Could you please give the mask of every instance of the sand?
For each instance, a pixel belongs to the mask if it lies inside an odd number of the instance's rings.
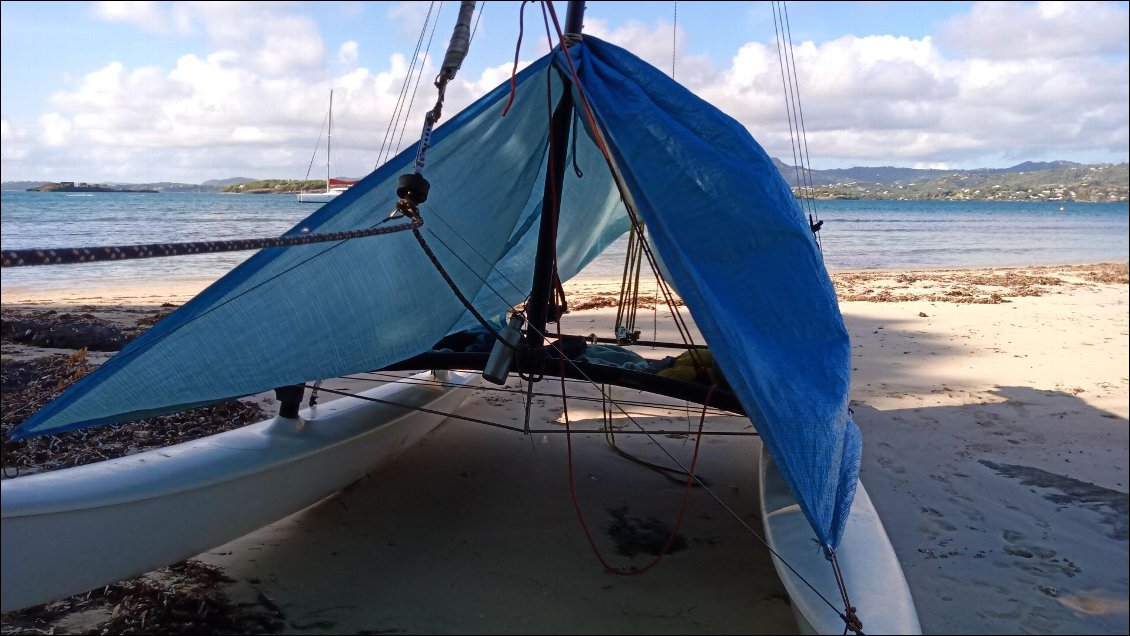
[[[1126,264],[1032,268],[833,273],[853,348],[853,410],[864,437],[863,481],[883,520],[914,595],[925,633],[1127,633],[1130,403],[1130,293]],[[233,599],[272,608],[286,633],[782,633],[795,630],[785,596],[761,546],[731,514],[760,529],[756,515],[755,438],[707,438],[698,469],[727,507],[694,488],[680,532],[686,545],[640,576],[618,576],[605,571],[590,547],[571,500],[565,436],[533,436],[449,420],[418,445],[332,498],[199,557],[233,579],[224,589]],[[574,435],[573,466],[577,500],[600,552],[614,567],[642,567],[652,556],[618,554],[616,541],[627,527],[639,548],[648,529],[669,530],[681,510],[683,486],[612,452],[602,434]],[[159,290],[86,290],[64,299],[14,295],[4,289],[4,310],[82,305],[122,319],[171,299]],[[575,306],[589,307],[566,316],[568,333],[610,335],[619,280],[589,278],[566,285]],[[520,425],[524,414],[520,396],[477,390],[463,404],[464,415]],[[670,317],[641,308],[637,324],[644,338],[673,339]],[[697,414],[679,406],[639,414],[684,432],[697,421]],[[560,426],[560,399],[541,395],[533,400],[532,421],[541,427]],[[646,438],[618,436],[621,448],[652,461],[671,462]],[[584,428],[600,425],[600,404],[570,402],[570,418]],[[656,439],[682,462],[689,462],[694,439],[679,435]],[[710,425],[742,427],[742,421],[711,415]],[[5,344],[4,358],[34,353]],[[548,381],[538,390],[553,395],[561,387]],[[666,356],[670,351],[643,349],[645,357]],[[570,384],[570,396],[586,389]]]

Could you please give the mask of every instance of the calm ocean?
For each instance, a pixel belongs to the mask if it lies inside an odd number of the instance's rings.
[[[1130,256],[1130,208],[1129,204],[920,201],[819,201],[815,209],[825,224],[821,234],[828,268],[841,269],[1027,265],[1126,261]],[[195,241],[277,236],[316,210],[316,205],[298,203],[292,195],[149,194],[75,194],[4,191],[0,195],[0,246],[4,249]],[[80,288],[86,285],[104,287],[109,280],[124,285],[219,278],[252,253],[233,253],[94,264],[3,269],[2,288]],[[589,275],[620,275],[626,240],[619,240],[584,271]]]

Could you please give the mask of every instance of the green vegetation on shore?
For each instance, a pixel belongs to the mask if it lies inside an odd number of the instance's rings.
[[[804,181],[811,186],[808,194],[817,199],[1056,201],[1069,202],[1125,202],[1130,200],[1130,164],[1081,164],[1063,161],[1037,163],[1025,162],[1008,168],[964,170],[919,169],[892,167],[860,167],[841,169],[803,171]],[[69,183],[74,188],[91,188],[64,190],[61,186],[69,185],[24,181],[3,183],[3,190],[85,191],[90,192],[118,191],[211,192],[250,194],[287,194],[325,190],[326,180],[228,178],[196,184],[171,183],[90,185]],[[798,186],[802,171],[775,158],[776,167],[797,196],[804,194]]]
[[[881,181],[849,179],[832,182],[823,181],[831,171],[812,171],[810,196],[819,199],[916,200],[964,200],[1110,202],[1127,201],[1130,188],[1130,164],[1102,165],[1084,165],[1061,162],[1056,167],[1034,170],[1011,170],[922,171],[925,178],[908,180],[904,178]],[[797,187],[793,177],[790,184],[798,197],[805,193]]]
[[[108,192],[133,192],[154,193],[158,191],[147,189],[127,189],[113,188],[108,185],[67,182],[58,182],[45,184],[35,187],[27,188],[28,191],[81,193]]]
[[[268,179],[251,181],[245,183],[235,184],[221,188],[219,192],[228,193],[253,194],[288,194],[311,191],[322,191],[326,189],[326,180],[302,180]]]

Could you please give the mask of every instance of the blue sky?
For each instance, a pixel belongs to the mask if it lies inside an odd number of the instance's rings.
[[[357,177],[371,170],[426,13],[439,14],[431,55],[442,56],[459,3],[450,2],[120,3],[3,2],[0,39],[3,180],[198,181],[232,176],[301,178],[306,175],[331,88],[335,89],[335,173]],[[796,56],[812,166],[818,168],[878,165],[967,168],[1007,166],[1027,160],[1126,162],[1128,151],[1128,3],[796,2],[786,4]],[[675,78],[743,123],[771,154],[792,161],[770,2],[606,2],[588,1],[585,31],[624,46],[669,73],[675,34]],[[517,39],[519,2],[487,1],[470,54],[450,92],[446,113],[452,113],[507,78]],[[547,50],[539,11],[528,5],[521,60],[528,63]],[[416,133],[435,90],[423,81],[403,143]],[[563,19],[566,3],[555,3]]]

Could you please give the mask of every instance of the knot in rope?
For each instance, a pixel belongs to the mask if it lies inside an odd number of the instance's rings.
[[[857,616],[855,607],[847,606],[844,613],[845,627],[845,633],[849,630],[857,634],[862,634],[863,625],[861,619]]]
[[[844,606],[844,611],[839,615],[845,624],[844,634],[850,631],[856,634],[863,634],[863,625],[862,621],[857,614],[857,608],[851,604],[839,564],[834,551],[831,547],[826,545],[824,548],[825,557],[831,564],[835,578]]]

